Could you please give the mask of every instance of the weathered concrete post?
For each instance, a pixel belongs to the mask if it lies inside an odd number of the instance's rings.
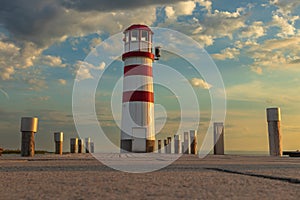
[[[77,153],[78,143],[78,138],[71,138],[70,141],[70,152],[73,153]]]
[[[59,154],[62,155],[63,151],[63,132],[56,132],[54,133],[55,149],[55,154]]]
[[[90,138],[85,138],[85,151],[86,153],[90,153],[90,142],[91,142]]]
[[[94,142],[90,142],[90,153],[94,153]]]
[[[158,140],[158,153],[161,153],[161,140]]]
[[[269,147],[270,155],[273,156],[282,156],[282,144],[280,126],[281,116],[280,112],[280,108],[267,108],[267,117],[268,127],[269,143]]]
[[[214,125],[214,154],[217,155],[224,155],[224,124],[221,122],[215,122]]]
[[[83,139],[78,139],[78,153],[83,153],[84,146],[84,142]]]
[[[190,150],[191,154],[197,154],[197,130],[190,130]]]
[[[167,153],[170,154],[171,154],[171,149],[172,143],[171,145],[172,141],[172,138],[171,137],[167,137]]]
[[[174,153],[177,154],[181,153],[180,150],[181,149],[180,146],[181,146],[180,135],[175,135],[174,138]]]
[[[38,118],[34,117],[22,117],[21,120],[21,126],[20,131],[22,132],[21,151],[21,156],[26,156],[33,157],[35,152],[35,142],[34,135],[37,131],[38,127]]]
[[[168,142],[167,144],[167,139],[164,139],[164,151],[165,155],[167,152],[167,148]]]
[[[184,154],[189,154],[190,152],[190,143],[189,139],[190,141],[189,132],[184,132],[184,142],[183,140],[184,144]]]

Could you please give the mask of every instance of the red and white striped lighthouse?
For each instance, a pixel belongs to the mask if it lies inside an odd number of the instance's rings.
[[[123,96],[122,103],[121,145],[121,152],[153,152],[155,145],[154,111],[154,98],[153,87],[152,64],[155,57],[152,51],[152,37],[153,33],[149,27],[144,25],[136,24],[131,26],[124,31],[124,48],[124,53],[121,58],[124,62]]]

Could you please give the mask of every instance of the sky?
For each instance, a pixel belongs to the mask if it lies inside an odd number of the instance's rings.
[[[92,0],[88,1],[70,0],[13,0],[2,0],[0,6],[0,147],[15,149],[20,148],[20,117],[25,116],[36,116],[40,119],[39,130],[36,136],[36,149],[54,150],[53,131],[64,131],[66,144],[64,150],[69,150],[69,138],[76,137],[77,133],[74,123],[72,111],[72,96],[74,83],[88,79],[94,79],[90,72],[94,69],[105,71],[105,75],[99,83],[96,94],[95,105],[99,122],[113,143],[118,143],[119,131],[112,116],[111,97],[116,81],[122,76],[123,64],[118,57],[110,66],[104,64],[98,66],[86,65],[85,58],[104,41],[114,35],[120,33],[132,24],[145,24],[151,27],[166,28],[181,32],[201,45],[214,61],[222,77],[225,86],[227,105],[225,125],[225,147],[227,152],[268,152],[267,126],[265,108],[276,106],[281,107],[282,117],[281,129],[284,150],[293,150],[300,149],[300,103],[300,30],[300,0],[200,0],[188,1],[172,0],[152,1],[144,0],[116,1]],[[200,102],[201,114],[199,131],[199,144],[206,134],[211,113],[209,94],[214,85],[206,81],[201,75],[190,72],[191,66],[185,59],[164,51],[162,46],[162,59],[156,64],[166,64],[176,69],[189,80]],[[180,120],[178,114],[180,110],[174,94],[166,88],[154,86],[155,100],[157,105],[156,120],[165,122],[164,127],[157,126],[161,138],[174,133]]]

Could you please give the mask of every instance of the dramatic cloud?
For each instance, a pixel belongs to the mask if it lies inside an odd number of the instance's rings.
[[[294,0],[270,0],[270,4],[274,5],[278,7],[278,12],[284,14],[284,15],[288,15],[292,13],[294,9],[295,9],[300,5],[300,1]]]
[[[202,33],[206,35],[212,35],[216,37],[223,37],[227,36],[232,39],[232,34],[236,31],[245,26],[245,21],[246,17],[241,13],[243,13],[243,9],[238,9],[234,12],[222,11],[215,10],[213,14],[208,14],[205,18],[203,22],[202,22],[204,29]]]
[[[282,31],[278,33],[277,36],[281,37],[285,37],[296,34],[295,33],[296,29],[294,26],[295,20],[299,18],[298,16],[293,18],[293,20],[287,19],[283,17],[281,17],[275,14],[274,16],[273,14],[273,20],[271,24],[272,26],[276,26],[280,28],[281,30]]]
[[[87,79],[92,79],[94,78],[92,74],[93,74],[92,70],[104,70],[106,64],[103,62],[98,66],[94,66],[93,64],[82,61],[77,61],[75,65],[75,68],[78,69],[76,73],[76,80],[79,81]]]
[[[258,102],[268,104],[271,102],[275,105],[283,105],[281,106],[292,104],[298,106],[297,102],[299,95],[298,91],[293,88],[295,87],[287,87],[287,85],[283,86],[281,81],[270,82],[272,83],[257,81],[251,81],[251,82],[234,85],[226,88],[227,98],[229,100],[245,101],[254,102]]]
[[[87,1],[75,0],[64,0],[62,4],[65,7],[69,9],[73,9],[81,11],[91,11],[91,10],[104,12],[108,11],[127,10],[125,11],[132,10],[137,10],[135,9],[154,5],[159,5],[170,4],[182,1],[185,1],[183,0],[150,0],[152,1],[146,0],[132,0],[124,2],[123,0],[116,0],[112,1],[102,0],[91,0]]]
[[[212,57],[218,60],[234,59],[237,59],[237,57],[240,53],[240,51],[236,48],[227,48],[223,50],[222,49],[221,53],[216,54],[212,54]]]
[[[205,89],[209,89],[213,86],[211,85],[203,80],[203,79],[196,78],[192,78],[190,81],[190,83],[193,85],[191,86],[198,87]]]
[[[253,22],[253,24],[242,29],[240,36],[240,37],[245,38],[258,38],[264,36],[266,33],[266,28],[262,21],[255,21],[257,22]]]
[[[299,70],[299,65],[298,67],[297,62],[300,58],[299,56],[300,46],[300,36],[289,37],[291,38],[281,39],[273,39],[267,40],[260,45],[255,45],[251,47],[248,51],[248,55],[252,57],[255,60],[251,66],[253,70],[258,67],[262,68],[262,67],[270,69],[285,70],[287,69],[292,70]]]
[[[61,58],[57,56],[44,55],[46,56],[41,56],[40,60],[39,61],[40,64],[46,65],[52,67],[66,67],[66,64],[63,64]]]

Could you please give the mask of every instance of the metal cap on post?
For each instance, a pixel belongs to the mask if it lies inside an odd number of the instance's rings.
[[[63,132],[56,132],[54,133],[55,149],[55,154],[59,154],[62,155],[63,151]]]
[[[281,116],[280,112],[280,108],[276,107],[272,108],[266,108],[268,127],[269,143],[269,147],[270,155],[273,156],[282,156],[282,144],[280,126]]]
[[[21,156],[34,156],[35,151],[35,147],[34,134],[37,132],[38,128],[38,118],[34,117],[22,117],[21,120],[21,125],[20,130],[22,133]]]

